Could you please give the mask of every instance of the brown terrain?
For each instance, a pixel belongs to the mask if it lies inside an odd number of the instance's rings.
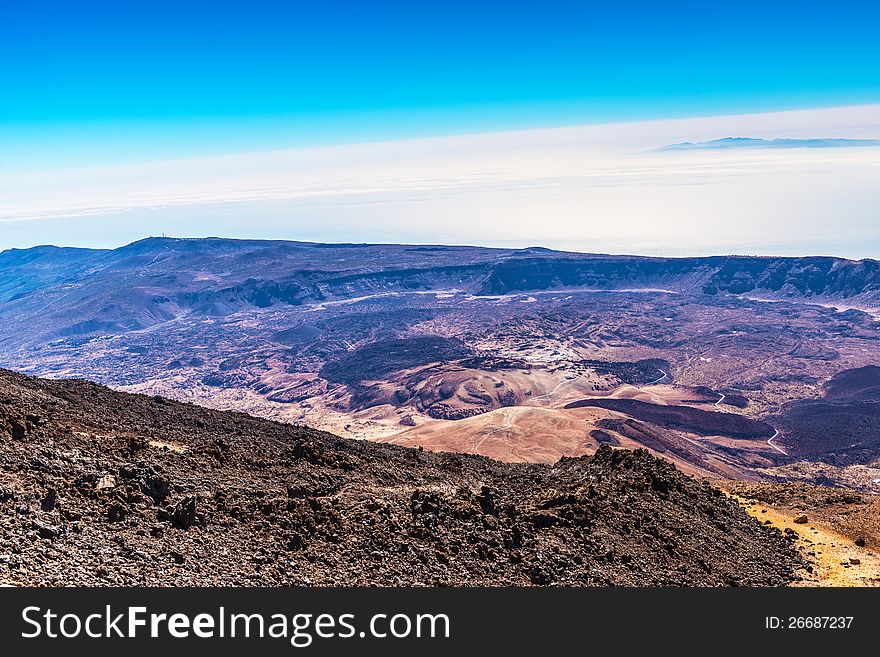
[[[768,488],[805,485],[850,489],[868,500],[880,490],[880,263],[832,258],[648,258],[564,253],[542,249],[489,249],[462,247],[168,239],[148,239],[111,251],[45,248],[0,253],[0,366],[51,379],[85,378],[127,392],[145,394],[327,431],[362,443],[341,442],[360,454],[407,455],[409,446],[434,466],[462,462],[500,472],[539,472],[546,478],[607,449],[644,449],[696,477]],[[163,459],[192,458],[193,448],[184,438],[164,436],[156,424],[143,454],[158,450]],[[871,530],[873,506],[849,505],[854,532]],[[430,456],[428,452],[453,452],[487,457],[510,466],[456,456]],[[439,581],[437,571],[414,569],[419,582]],[[767,508],[783,529],[788,507]],[[846,528],[832,524],[814,529],[847,537]],[[85,434],[121,441],[119,430]],[[532,504],[524,488],[517,503]]]
[[[555,585],[578,586],[635,585],[727,585],[778,586],[794,581],[803,562],[788,535],[754,520],[718,488],[679,473],[673,465],[646,452],[600,447],[593,456],[561,459],[555,465],[507,464],[475,456],[441,454],[342,438],[309,429],[152,397],[127,395],[83,381],[46,381],[0,370],[0,583],[19,585],[457,585]]]
[[[752,516],[767,525],[775,527],[794,538],[807,563],[795,585],[802,586],[880,586],[880,498],[842,489],[799,483],[771,484],[734,483],[726,482],[721,484],[735,496]]]

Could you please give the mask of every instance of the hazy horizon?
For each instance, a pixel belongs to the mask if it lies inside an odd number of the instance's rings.
[[[88,3],[47,13],[25,5],[10,7],[12,29],[0,41],[5,80],[0,113],[0,249],[48,243],[102,247],[121,245],[148,234],[211,235],[334,242],[478,244],[488,246],[542,245],[557,249],[661,255],[742,253],[880,258],[880,147],[657,152],[665,145],[738,137],[762,139],[880,139],[880,90],[876,76],[875,7],[835,15],[805,11],[797,3],[739,3],[736,14],[750,29],[730,23],[721,9],[642,5],[635,9],[560,2],[538,11],[524,3],[449,3],[435,9],[382,1],[368,7],[342,1],[312,7],[257,0],[245,12],[224,4],[208,11],[157,2],[146,13],[122,6],[110,13]]]
[[[658,152],[659,147],[684,141],[706,141],[732,134],[760,138],[880,138],[880,105],[864,106],[685,119],[629,122],[286,150],[8,175],[0,184],[0,249],[48,243],[102,248],[127,243],[150,234],[336,242],[471,244],[502,247],[538,245],[565,250],[671,256],[726,253],[770,255],[831,255],[850,258],[880,257],[880,184],[880,147]]]
[[[500,242],[489,244],[471,243],[419,242],[359,242],[343,240],[317,242],[315,241],[267,237],[231,237],[219,235],[146,235],[135,240],[104,246],[75,245],[49,242],[25,247],[11,247],[0,250],[0,254],[13,251],[25,251],[43,248],[78,249],[100,251],[114,251],[146,240],[227,241],[256,242],[285,242],[309,244],[384,246],[408,246],[417,247],[432,246],[510,250],[546,249],[557,252],[590,255],[601,255],[630,257],[705,258],[718,256],[731,257],[757,257],[768,258],[781,257],[790,258],[827,257],[848,260],[880,260],[880,258],[850,258],[831,252],[816,253],[798,252],[784,253],[780,252],[752,253],[745,252],[705,251],[684,252],[676,254],[657,252],[650,252],[650,247],[643,252],[616,250],[608,250],[568,247],[554,247],[544,244],[519,242],[508,244]]]

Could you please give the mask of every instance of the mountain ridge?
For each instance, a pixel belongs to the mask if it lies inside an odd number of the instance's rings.
[[[869,293],[880,300],[880,263],[873,259],[854,260],[830,256],[767,256],[729,255],[670,257],[567,252],[533,247],[526,249],[497,249],[488,247],[386,244],[331,244],[277,240],[238,240],[222,238],[148,238],[114,249],[78,249],[44,246],[0,252],[0,303],[21,292],[30,292],[50,288],[53,284],[74,282],[76,276],[89,277],[102,272],[161,270],[160,263],[176,264],[175,273],[197,266],[213,274],[221,274],[212,258],[225,258],[242,273],[237,279],[302,280],[310,278],[331,286],[361,279],[368,286],[370,276],[382,278],[384,285],[395,284],[402,289],[431,289],[431,282],[423,279],[425,274],[453,264],[472,279],[469,284],[474,293],[490,295],[514,291],[539,291],[555,284],[564,287],[614,287],[672,277],[702,273],[703,292],[740,294],[754,290],[782,294],[850,298]],[[364,259],[339,257],[338,254],[363,253]],[[38,260],[39,276],[27,269]],[[337,288],[335,295],[344,298],[347,291]]]

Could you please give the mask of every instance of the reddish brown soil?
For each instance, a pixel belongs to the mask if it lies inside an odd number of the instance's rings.
[[[441,454],[346,439],[304,428],[150,397],[121,394],[87,382],[38,380],[0,370],[0,582],[30,585],[502,585],[781,585],[790,582],[801,560],[788,538],[752,519],[719,489],[681,474],[674,466],[645,452],[600,448],[593,457],[563,459],[554,465],[505,464],[479,457]]]

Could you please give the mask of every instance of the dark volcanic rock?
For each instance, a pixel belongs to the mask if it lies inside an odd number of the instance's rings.
[[[700,435],[721,435],[743,439],[751,439],[773,436],[774,428],[766,423],[737,414],[702,410],[688,406],[662,405],[628,399],[586,399],[567,404],[564,408],[598,407],[626,414],[632,417],[664,428],[687,431]]]
[[[880,289],[880,264],[875,260],[853,261],[828,257],[782,258],[738,256],[717,256],[701,258],[658,258],[623,256],[553,254],[536,257],[510,257],[495,264],[483,281],[481,294],[504,294],[516,291],[543,290],[561,287],[592,287],[604,289],[618,289],[666,286],[671,282],[703,281],[699,288],[703,294],[714,296],[722,292],[737,295],[755,291],[793,298],[819,296],[850,298],[861,295],[876,297]]]
[[[34,585],[461,585],[756,585],[782,585],[791,580],[800,560],[789,539],[754,520],[716,487],[681,474],[674,466],[643,451],[614,450],[604,444],[593,457],[565,458],[554,465],[504,464],[480,457],[435,453],[345,439],[305,428],[148,397],[123,394],[82,381],[46,381],[0,371],[0,423],[29,414],[47,419],[45,424],[19,441],[0,433],[0,554],[16,554],[16,559],[0,565],[0,581]],[[152,447],[152,441],[175,442],[176,451]],[[132,440],[141,445],[132,463]]]
[[[600,444],[607,444],[613,446],[618,446],[619,442],[616,437],[601,429],[590,430],[590,436]]]
[[[334,382],[355,384],[362,381],[380,378],[388,373],[438,361],[447,361],[469,355],[469,351],[460,340],[435,336],[426,336],[376,342],[352,352],[337,360],[327,363],[320,371],[321,377]]]
[[[48,539],[54,539],[60,534],[60,530],[56,527],[36,520],[32,524],[33,528],[41,538]]]
[[[186,530],[193,526],[199,521],[199,517],[197,513],[196,498],[191,495],[178,502],[171,510],[169,514],[172,525],[180,529]]]

